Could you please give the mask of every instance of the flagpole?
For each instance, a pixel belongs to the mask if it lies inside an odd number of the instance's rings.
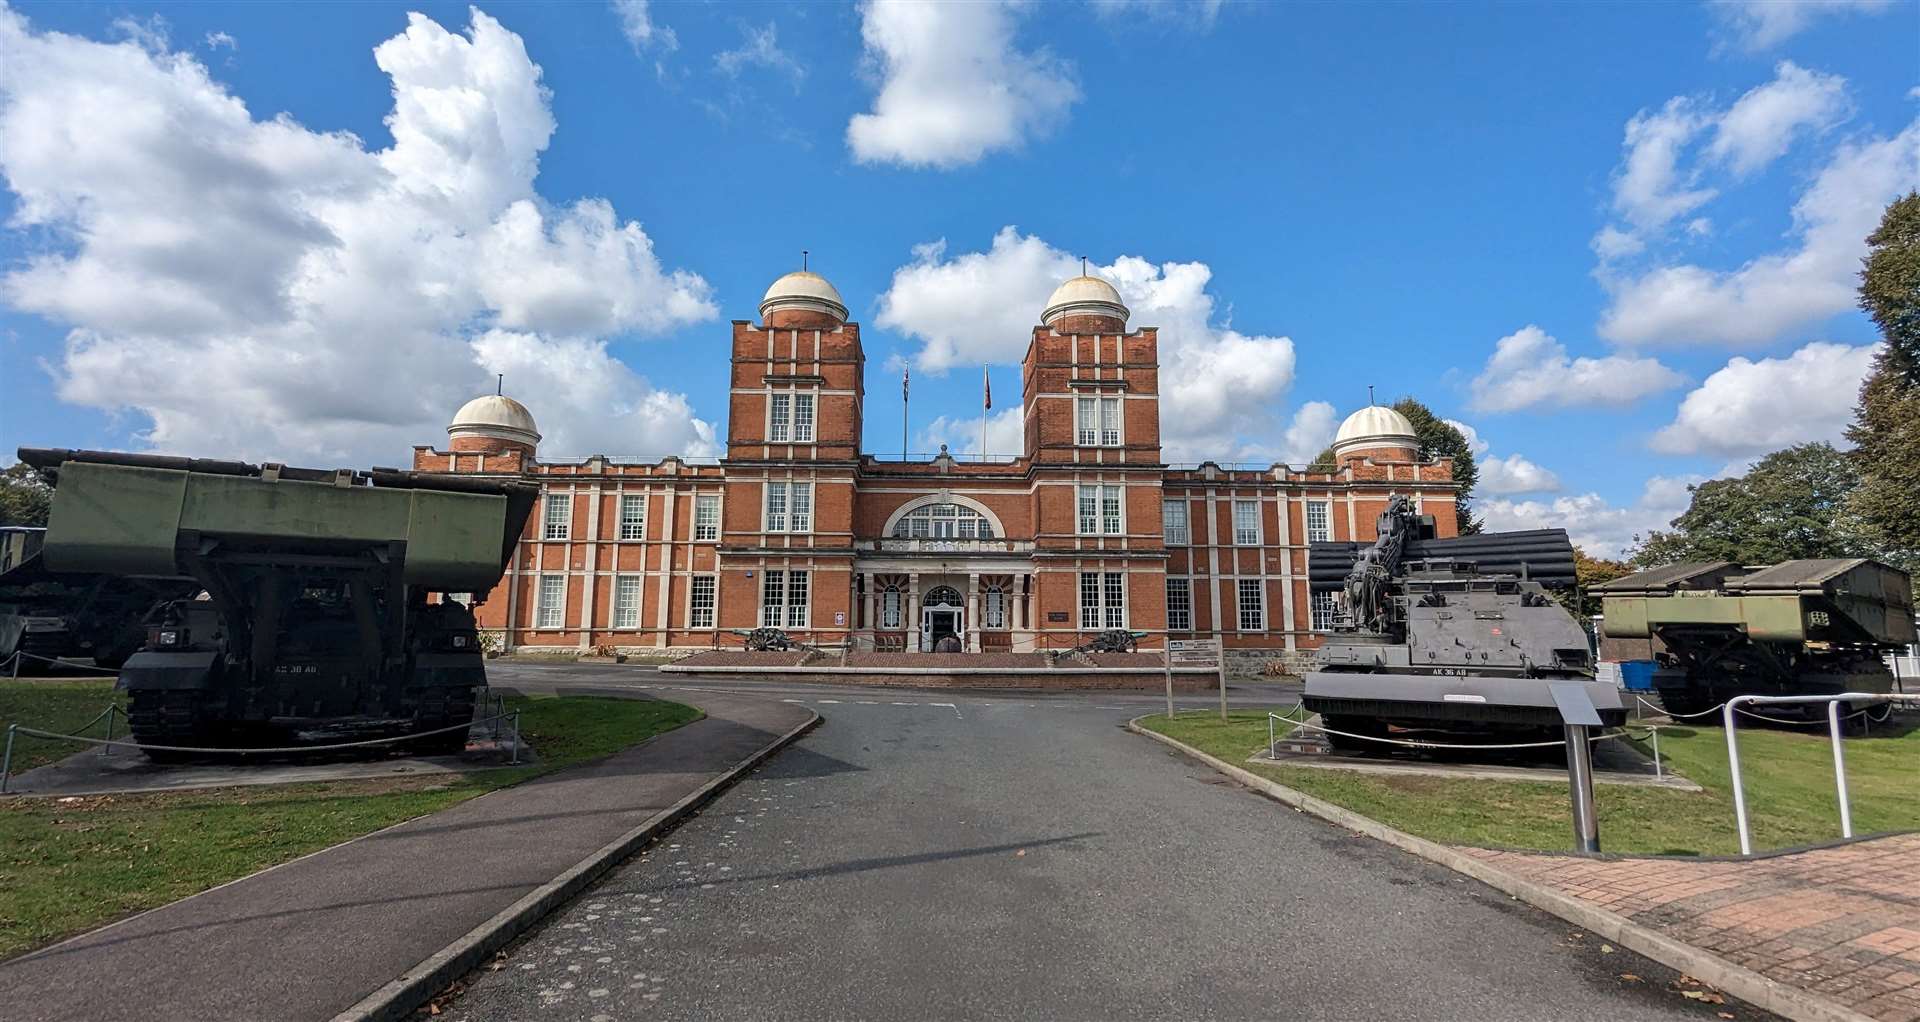
[[[987,367],[983,364],[983,412],[981,430],[980,455],[980,461],[985,464],[987,457],[987,442],[986,444],[988,414],[991,407],[990,400],[990,386]]]
[[[909,434],[908,417],[909,385],[910,369],[903,367],[902,388],[903,413],[902,430],[902,462],[908,461]]]

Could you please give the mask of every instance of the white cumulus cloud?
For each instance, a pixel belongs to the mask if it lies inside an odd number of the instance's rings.
[[[955,456],[980,454],[982,417],[958,418],[943,415],[930,422],[920,433],[914,454],[936,453],[944,443]],[[1022,407],[1016,404],[986,415],[986,454],[998,457],[1020,455],[1024,449],[1024,420]]]
[[[1475,509],[1489,532],[1546,528],[1565,528],[1574,544],[1596,557],[1619,557],[1633,545],[1635,538],[1668,526],[1671,520],[1687,509],[1690,499],[1689,486],[1702,481],[1701,477],[1654,476],[1645,483],[1638,499],[1631,505],[1618,507],[1595,493],[1519,501],[1499,496],[1475,501]]]
[[[711,453],[714,438],[679,395],[660,393],[607,354],[612,335],[656,331],[714,316],[709,285],[695,274],[663,268],[646,233],[597,198],[552,206],[533,191],[540,158],[555,128],[546,89],[520,38],[477,9],[464,35],[413,14],[405,31],[376,47],[373,61],[392,81],[391,147],[371,152],[355,135],[312,131],[285,115],[259,120],[193,56],[34,30],[19,13],[0,8],[0,174],[17,199],[13,226],[32,251],[0,278],[0,301],[68,327],[66,345],[51,367],[62,400],[148,418],[144,443],[168,451],[325,462],[395,463],[412,443],[441,440],[446,419],[468,397],[491,389],[494,371],[534,410],[553,450]]]
[[[1795,247],[1762,255],[1733,270],[1717,270],[1689,263],[1656,266],[1639,274],[1600,273],[1611,299],[1598,327],[1601,335],[1614,342],[1634,345],[1703,343],[1750,344],[1770,342],[1812,322],[1853,307],[1860,259],[1888,201],[1920,183],[1920,120],[1897,135],[1841,145],[1797,201],[1792,212]]]
[[[1215,321],[1215,299],[1206,289],[1212,270],[1204,263],[1153,262],[1133,255],[1090,270],[1114,284],[1131,312],[1130,325],[1159,327],[1162,432],[1169,459],[1229,458],[1241,450],[1247,457],[1278,456],[1277,450],[1263,454],[1245,447],[1245,437],[1277,434],[1276,406],[1294,380],[1295,354],[1290,338],[1245,334]],[[891,286],[880,298],[877,325],[905,333],[921,342],[912,364],[931,371],[990,363],[1014,364],[1023,356],[1049,296],[1061,281],[1080,273],[1079,259],[1011,226],[1000,229],[987,251],[949,255],[944,241],[917,246],[914,261],[895,270]]]
[[[1718,119],[1713,139],[1707,147],[1708,157],[1727,164],[1738,175],[1747,175],[1785,154],[1797,133],[1823,131],[1846,119],[1852,113],[1844,77],[1806,70],[1787,60],[1776,67],[1776,79],[1747,92]]]
[[[1490,496],[1507,496],[1526,493],[1555,492],[1561,489],[1561,482],[1555,473],[1518,454],[1501,457],[1489,457],[1477,461],[1478,479],[1475,489],[1476,494]]]
[[[1505,412],[1535,406],[1620,405],[1683,383],[1681,375],[1652,358],[1621,355],[1569,358],[1565,346],[1537,326],[1531,324],[1497,341],[1495,351],[1479,374],[1470,382],[1471,404],[1478,411]]]
[[[1877,345],[1852,346],[1815,341],[1785,357],[1754,360],[1736,356],[1683,399],[1673,422],[1656,432],[1651,441],[1652,448],[1663,453],[1738,456],[1760,454],[1797,443],[1840,440],[1857,401],[1860,385],[1869,371]]]
[[[1082,97],[1071,65],[1044,48],[1024,52],[1015,46],[1014,33],[1023,4],[990,0],[962,3],[925,3],[914,0],[869,0],[860,7],[867,61],[879,83],[871,112],[854,115],[847,128],[847,142],[857,162],[948,168],[974,163],[993,151],[1016,148],[1029,138],[1044,135],[1064,121],[1070,107]]]
[[[1769,49],[1804,30],[1818,19],[1844,13],[1877,13],[1891,7],[1891,0],[1713,0],[1711,6],[1738,47],[1753,52]]]
[[[1279,460],[1292,465],[1307,465],[1332,443],[1339,424],[1339,417],[1334,406],[1327,401],[1309,401],[1299,406],[1290,420],[1283,434]]]

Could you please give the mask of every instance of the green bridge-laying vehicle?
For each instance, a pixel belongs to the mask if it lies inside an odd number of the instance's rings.
[[[1602,654],[1609,659],[1656,661],[1652,682],[1668,712],[1698,715],[1735,695],[1826,695],[1848,692],[1886,693],[1895,679],[1882,657],[1916,641],[1911,579],[1906,573],[1876,561],[1855,558],[1794,560],[1756,568],[1724,561],[1680,563],[1633,574],[1595,586],[1591,591],[1603,597]]]
[[[43,472],[56,489],[41,556],[49,571],[192,580],[202,594],[159,604],[147,617],[146,642],[121,665],[120,684],[130,695],[129,724],[143,745],[231,748],[431,731],[468,721],[486,674],[471,609],[446,594],[467,593],[478,602],[498,583],[538,493],[530,484],[376,469],[362,472],[84,451],[21,449],[20,458]],[[466,735],[458,730],[413,743],[420,751],[459,751]]]

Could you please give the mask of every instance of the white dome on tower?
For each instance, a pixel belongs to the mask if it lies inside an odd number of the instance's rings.
[[[1043,313],[1042,323],[1049,326],[1062,317],[1085,315],[1115,318],[1124,323],[1130,313],[1122,301],[1117,290],[1107,281],[1091,275],[1081,275],[1065,281],[1053,292]]]
[[[825,313],[844,323],[848,315],[848,310],[836,288],[822,276],[806,270],[789,273],[779,278],[768,288],[759,307],[763,322],[773,311],[796,310]]]
[[[1418,440],[1414,427],[1407,417],[1387,406],[1371,405],[1360,409],[1346,418],[1337,431],[1333,446],[1336,457],[1361,449],[1383,447],[1418,449]]]
[[[454,417],[447,431],[451,437],[476,436],[508,440],[536,446],[541,437],[531,413],[521,402],[503,395],[496,394],[477,397],[463,405]]]

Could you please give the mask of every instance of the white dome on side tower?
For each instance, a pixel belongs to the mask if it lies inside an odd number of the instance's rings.
[[[1334,453],[1337,457],[1368,448],[1399,448],[1417,450],[1419,444],[1413,424],[1402,414],[1387,406],[1371,405],[1360,409],[1346,418],[1338,429],[1333,444]]]
[[[1115,319],[1124,324],[1131,312],[1124,304],[1118,292],[1109,282],[1091,275],[1082,275],[1063,282],[1052,294],[1042,316],[1042,324],[1050,326],[1060,319],[1069,316],[1095,316]]]
[[[479,396],[468,402],[457,412],[447,430],[451,437],[485,437],[512,441],[536,446],[541,437],[530,411],[518,400],[497,394]]]
[[[797,311],[827,314],[843,324],[848,318],[848,310],[836,288],[822,276],[807,270],[788,273],[779,278],[768,288],[759,307],[763,322],[776,312]]]

